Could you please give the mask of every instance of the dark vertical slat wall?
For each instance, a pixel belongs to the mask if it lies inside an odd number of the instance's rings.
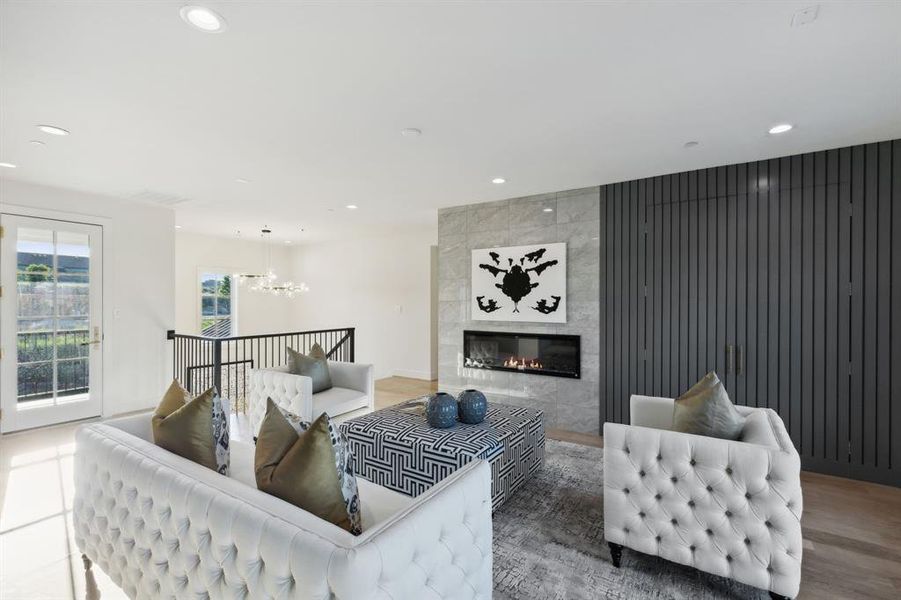
[[[601,210],[606,238],[601,250],[601,421],[628,422],[630,394],[677,396],[709,370],[717,370],[736,404],[773,408],[781,415],[807,469],[901,486],[901,140],[890,141],[601,186]]]

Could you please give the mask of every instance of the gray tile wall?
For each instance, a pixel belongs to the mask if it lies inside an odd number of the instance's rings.
[[[471,387],[484,391],[491,401],[539,407],[545,411],[546,426],[584,433],[599,434],[599,253],[600,234],[599,186],[439,210],[439,387],[452,393]],[[513,323],[470,320],[470,289],[471,249],[553,242],[567,242],[567,267],[568,311],[566,324]],[[463,329],[577,334],[581,336],[582,352],[581,379],[576,380],[535,375],[463,368]],[[554,212],[543,212],[549,206]]]

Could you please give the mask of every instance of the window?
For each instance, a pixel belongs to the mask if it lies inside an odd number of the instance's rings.
[[[228,337],[232,335],[234,330],[232,285],[231,274],[205,271],[200,273],[201,301],[201,335],[211,337]]]

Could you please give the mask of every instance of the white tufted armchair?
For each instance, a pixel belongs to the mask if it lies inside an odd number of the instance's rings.
[[[291,374],[285,366],[263,369],[254,369],[250,375],[250,387],[248,397],[248,410],[252,430],[255,436],[265,414],[267,398],[271,398],[278,406],[299,416],[308,421],[312,421],[325,411],[332,417],[365,408],[373,409],[374,403],[374,389],[373,366],[369,364],[352,363],[329,360],[328,364],[333,387],[316,394],[312,394],[312,381],[310,377]]]
[[[794,598],[799,590],[802,558],[800,460],[779,416],[771,409],[736,407],[747,418],[740,442],[672,432],[673,399],[631,396],[631,425],[608,423],[604,424],[604,506],[605,534],[615,566],[619,567],[623,546],[770,591],[773,598]]]

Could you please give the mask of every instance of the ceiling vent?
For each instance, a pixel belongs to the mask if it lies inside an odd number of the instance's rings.
[[[189,202],[189,199],[180,196],[147,190],[131,195],[131,199],[143,202],[150,203],[170,207]]]
[[[815,5],[800,10],[795,13],[792,18],[791,25],[793,27],[800,27],[812,23],[816,20],[818,15],[819,5]]]

